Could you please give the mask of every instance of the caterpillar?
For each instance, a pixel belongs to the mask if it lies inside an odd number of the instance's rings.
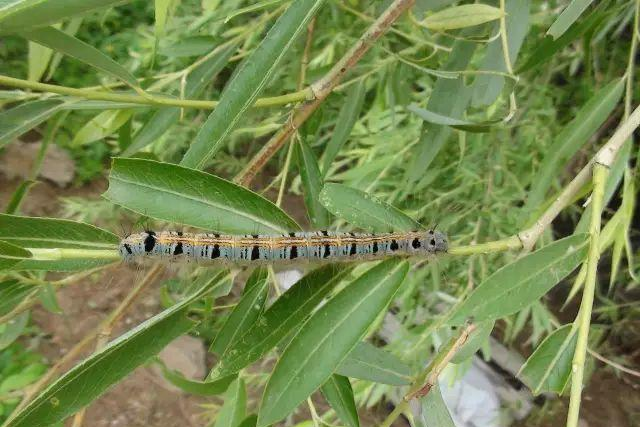
[[[378,259],[391,256],[424,256],[447,251],[448,247],[446,235],[438,231],[430,230],[401,233],[345,233],[325,231],[309,232],[293,232],[286,234],[262,235],[226,235],[214,233],[185,233],[174,231],[153,232],[149,231],[129,235],[122,240],[119,246],[119,251],[124,261],[134,261],[145,258],[185,260],[203,263],[215,262],[243,264],[287,262],[302,260],[335,262],[362,259]]]

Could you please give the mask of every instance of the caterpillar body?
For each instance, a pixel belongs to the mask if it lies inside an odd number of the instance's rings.
[[[331,262],[364,259],[377,259],[393,256],[425,256],[447,251],[448,247],[446,235],[438,231],[430,230],[401,233],[345,233],[325,231],[309,232],[293,232],[286,234],[262,235],[226,235],[214,233],[185,233],[173,231],[154,232],[150,231],[129,235],[122,240],[119,247],[120,254],[125,261],[134,261],[145,258],[185,260],[201,263],[218,263],[247,264],[289,262],[306,260]]]

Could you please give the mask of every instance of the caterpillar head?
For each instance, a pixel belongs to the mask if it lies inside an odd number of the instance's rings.
[[[447,237],[444,233],[437,231],[429,230],[425,235],[423,239],[423,246],[427,252],[432,253],[447,252],[448,248],[448,242]]]

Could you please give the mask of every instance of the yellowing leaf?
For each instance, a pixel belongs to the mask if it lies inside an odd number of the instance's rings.
[[[423,25],[432,30],[439,31],[464,28],[478,25],[495,20],[499,19],[505,14],[498,8],[483,4],[470,4],[468,5],[454,6],[435,13],[423,19]]]

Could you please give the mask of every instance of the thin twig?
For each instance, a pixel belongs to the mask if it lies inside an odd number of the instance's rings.
[[[314,98],[302,104],[295,109],[292,116],[278,133],[272,137],[262,149],[254,156],[243,170],[235,177],[235,181],[245,186],[249,185],[255,176],[291,136],[311,115],[316,110],[339,83],[347,72],[352,69],[355,65],[379,38],[384,34],[400,15],[414,4],[415,0],[394,0],[381,16],[375,21],[352,47],[331,69],[324,77],[312,84],[311,88]]]

